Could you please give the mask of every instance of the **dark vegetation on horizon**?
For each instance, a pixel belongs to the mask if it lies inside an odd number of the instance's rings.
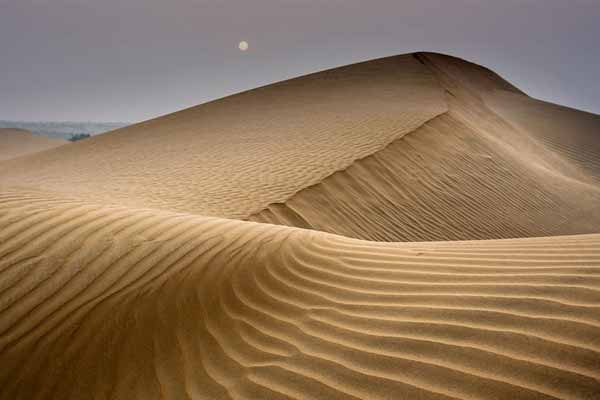
[[[89,134],[79,133],[81,134],[74,134],[69,138],[67,139],[72,142],[73,142],[89,138],[92,136]]]
[[[126,126],[130,124],[126,122],[74,122],[66,121],[62,122],[46,121],[30,122],[32,121],[16,121],[0,120],[0,128],[15,128],[27,130],[35,134],[55,138],[59,138],[69,140],[72,136],[80,134],[95,135]]]

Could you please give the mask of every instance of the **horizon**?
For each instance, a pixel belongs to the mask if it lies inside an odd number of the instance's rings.
[[[152,119],[158,118],[190,108],[193,108],[207,103],[264,87],[281,82],[294,79],[313,74],[335,69],[354,64],[380,59],[410,55],[421,53],[430,53],[443,55],[458,58],[469,63],[475,64],[490,70],[506,81],[524,92],[526,96],[553,104],[592,114],[598,115],[599,114],[581,109],[577,109],[564,104],[556,103],[547,100],[541,99],[523,90],[516,84],[500,74],[492,68],[488,66],[475,63],[472,61],[460,58],[450,54],[431,51],[416,51],[414,52],[390,55],[367,60],[358,61],[350,64],[339,65],[315,71],[310,71],[300,75],[284,79],[276,82],[272,82],[262,85],[232,93],[216,98],[207,100],[201,103],[180,109],[170,111],[164,114],[152,116],[144,120],[128,121],[123,120],[119,121],[113,120],[25,120],[17,120],[6,118],[0,118],[0,122],[8,122],[34,124],[39,123],[62,124],[77,124],[81,123],[96,124],[121,124],[125,126],[140,123]]]
[[[600,2],[580,0],[566,4],[560,0],[492,3],[469,0],[440,4],[437,0],[396,2],[383,0],[365,6],[357,1],[337,1],[321,4],[315,0],[286,4],[266,0],[240,5],[232,1],[218,3],[177,0],[166,5],[154,0],[108,0],[100,4],[89,1],[55,0],[52,4],[31,0],[16,3],[0,2],[0,50],[4,56],[3,76],[0,80],[0,108],[3,120],[37,122],[140,122],[258,87],[319,71],[377,58],[422,51],[448,54],[489,68],[534,98],[596,114],[600,113],[600,84],[595,77],[600,58],[595,41],[600,29],[595,22],[600,18]],[[237,47],[243,40],[250,45],[244,52]]]
[[[124,123],[127,124],[131,124],[136,123],[142,121],[124,121],[102,120],[19,120],[4,118],[0,118],[0,122],[16,122],[29,123],[33,124],[38,123],[55,123],[59,124],[64,123],[79,123],[102,124],[114,124],[112,123],[120,124]]]

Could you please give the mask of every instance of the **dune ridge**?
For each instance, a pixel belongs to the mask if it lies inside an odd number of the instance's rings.
[[[285,202],[270,205],[267,209],[249,217],[248,220],[314,229],[368,240],[389,241],[423,241],[504,238],[561,235],[596,232],[600,222],[600,192],[597,187],[559,175],[552,175],[543,170],[535,170],[510,154],[503,153],[469,126],[447,113],[428,122],[422,127],[374,154],[356,162],[347,169],[335,173],[314,186],[304,189]]]
[[[432,119],[410,133],[395,140],[383,149],[355,162],[350,166],[297,193],[284,202],[270,204],[264,211],[248,216],[247,220],[315,229],[362,239],[384,241],[426,241],[506,238],[596,233],[600,224],[600,188],[598,184],[600,152],[600,116],[552,105],[530,98],[489,70],[451,57],[421,52],[414,56],[431,69],[446,92],[447,112]]]
[[[259,88],[91,138],[51,152],[6,163],[0,169],[0,182],[10,186],[36,187],[49,192],[76,196],[86,200],[138,208],[153,208],[227,218],[244,218],[267,207],[270,203],[284,201],[298,191],[374,152],[445,111],[447,107],[434,75],[413,57],[409,55],[375,60],[317,73]]]
[[[0,197],[0,268],[3,277],[0,299],[1,357],[0,388],[1,398],[359,398],[452,398],[474,399],[539,398],[592,399],[600,391],[600,235],[481,241],[409,243],[376,243],[294,228],[157,211],[93,205],[71,200],[49,199],[17,192]]]

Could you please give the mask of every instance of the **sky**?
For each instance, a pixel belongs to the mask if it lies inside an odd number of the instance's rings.
[[[424,50],[454,55],[489,67],[533,97],[600,114],[600,0],[212,0],[0,0],[0,119],[42,121],[141,121],[245,90],[312,72],[375,58]],[[249,42],[249,49],[243,53],[237,48],[241,40]]]

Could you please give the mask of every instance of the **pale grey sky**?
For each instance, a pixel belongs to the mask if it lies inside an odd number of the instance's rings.
[[[0,0],[0,119],[51,120],[140,121],[261,85],[319,70],[373,58],[422,50],[448,53],[488,66],[534,97],[600,114],[600,0],[251,0]],[[248,40],[250,47],[246,53],[237,49],[240,40]]]

